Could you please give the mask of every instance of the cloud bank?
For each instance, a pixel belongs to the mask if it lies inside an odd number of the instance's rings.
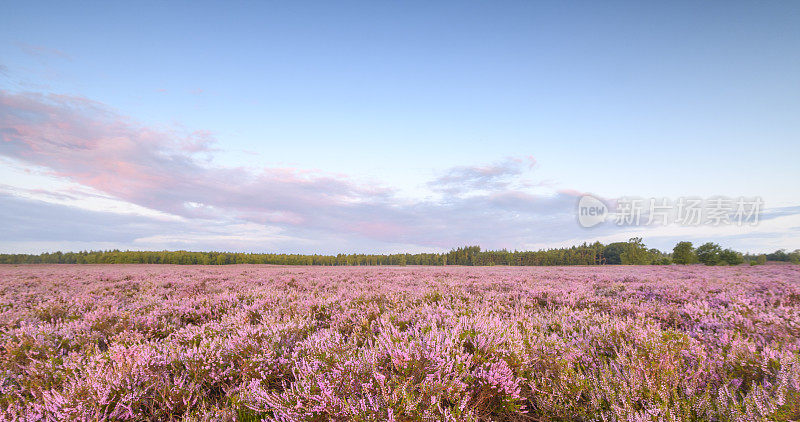
[[[532,164],[531,160],[510,159],[489,166],[461,167],[450,169],[429,184],[430,189],[444,194],[440,200],[413,200],[400,197],[390,188],[355,183],[344,177],[308,172],[301,169],[265,168],[258,172],[246,169],[213,166],[199,156],[204,153],[212,153],[213,138],[206,132],[183,133],[146,127],[118,114],[99,103],[78,97],[0,92],[0,155],[28,165],[46,169],[50,175],[86,186],[111,197],[153,210],[181,217],[188,222],[260,225],[293,238],[359,240],[356,244],[416,245],[420,247],[445,248],[464,243],[480,243],[499,247],[520,245],[532,240],[556,239],[570,225],[575,198],[573,193],[556,192],[550,195],[534,195],[521,189],[517,180]],[[77,226],[70,230],[56,230],[64,237],[83,238],[89,231]],[[120,226],[135,227],[136,222],[112,220],[106,225],[116,227],[106,233],[118,233]],[[21,239],[25,234],[16,229],[14,236]],[[22,210],[16,220],[27,218]],[[34,228],[17,221],[18,227]],[[103,240],[116,240],[112,235]]]
[[[478,244],[490,248],[526,248],[591,237],[613,236],[615,229],[609,226],[588,233],[575,223],[575,208],[579,192],[565,189],[534,194],[537,183],[528,177],[537,162],[531,157],[509,159],[483,166],[459,166],[446,170],[426,185],[435,195],[434,199],[401,198],[392,188],[355,183],[346,177],[289,168],[264,168],[259,171],[212,165],[214,139],[208,132],[183,132],[144,126],[99,103],[78,97],[0,91],[0,155],[26,166],[41,168],[51,177],[71,182],[113,199],[175,217],[174,222],[142,216],[80,210],[56,201],[59,197],[88,195],[42,187],[37,200],[20,196],[19,191],[0,186],[3,223],[6,249],[42,242],[47,245],[80,241],[102,245],[112,244],[135,248],[270,250],[332,253],[359,250],[378,251],[444,249],[463,244]]]

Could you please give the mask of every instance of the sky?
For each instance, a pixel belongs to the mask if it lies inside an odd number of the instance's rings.
[[[527,250],[642,237],[647,245],[669,251],[677,241],[713,242],[745,252],[800,249],[800,21],[799,1],[618,2],[390,2],[49,2],[29,1],[4,5],[0,22],[0,252],[31,253],[92,249],[164,250],[168,249],[319,253],[443,251],[461,245]],[[614,207],[624,198],[732,198],[758,198],[764,203],[759,220],[743,225],[618,225],[612,220],[588,229],[577,223],[577,203],[587,193]]]

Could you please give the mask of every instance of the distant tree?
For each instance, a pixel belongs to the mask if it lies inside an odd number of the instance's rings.
[[[786,251],[785,249],[781,249],[766,255],[768,261],[789,261],[789,255]]]
[[[687,241],[680,242],[674,247],[672,257],[672,262],[676,264],[693,264],[698,262],[697,256],[692,243]]]
[[[728,264],[729,265],[738,265],[744,262],[742,254],[738,252],[734,251],[730,249],[727,249],[720,251],[719,256],[720,261]]]
[[[648,251],[650,258],[650,265],[668,265],[672,263],[672,260],[670,255],[663,252],[655,248],[649,248]]]
[[[618,265],[622,263],[621,258],[621,254],[625,251],[627,246],[627,242],[616,242],[605,246],[603,249],[602,254],[605,259],[605,263],[611,265]]]
[[[762,265],[766,264],[767,260],[767,256],[765,254],[761,254],[756,258],[756,262],[758,265]]]
[[[630,239],[625,246],[624,251],[620,255],[621,263],[625,265],[646,265],[652,263],[652,256],[643,243],[641,238],[635,237]]]
[[[700,262],[706,265],[717,265],[720,261],[720,254],[722,251],[721,247],[717,244],[712,242],[708,242],[700,246],[696,250],[696,254],[699,261]]]

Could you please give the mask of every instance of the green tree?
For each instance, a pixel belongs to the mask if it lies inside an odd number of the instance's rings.
[[[785,249],[781,249],[769,254],[767,254],[767,260],[772,261],[789,261],[789,255],[786,251]]]
[[[699,261],[700,262],[706,265],[717,265],[720,261],[720,254],[722,251],[721,247],[717,244],[712,242],[708,242],[700,246],[696,250],[696,254]]]
[[[643,243],[641,238],[635,237],[629,240],[626,245],[624,251],[620,255],[620,260],[623,265],[646,265],[652,263],[652,256]]]
[[[693,264],[698,262],[698,260],[692,243],[687,241],[680,242],[674,247],[672,257],[672,262],[678,264]]]
[[[729,265],[738,265],[744,262],[742,254],[731,249],[726,249],[721,251],[719,255],[720,261],[727,263]]]
[[[621,259],[621,255],[625,250],[628,242],[616,242],[605,246],[603,249],[602,254],[605,259],[605,263],[611,265],[618,265],[622,263]]]

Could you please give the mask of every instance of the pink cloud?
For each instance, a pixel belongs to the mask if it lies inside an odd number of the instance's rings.
[[[190,218],[219,219],[233,218],[261,224],[277,225],[313,237],[317,231],[367,237],[381,241],[440,246],[466,240],[494,239],[513,245],[513,240],[544,233],[532,223],[544,215],[572,210],[575,195],[569,191],[549,198],[515,191],[510,181],[522,173],[526,166],[523,160],[511,159],[488,166],[456,167],[431,184],[454,192],[489,187],[491,192],[467,198],[448,198],[445,202],[425,201],[410,204],[396,198],[391,188],[353,183],[345,176],[293,168],[268,168],[256,173],[245,169],[210,166],[196,154],[213,152],[211,133],[156,130],[139,124],[94,101],[77,97],[35,94],[13,94],[0,90],[0,154],[48,169],[53,174],[98,190],[108,195],[145,207]]]
[[[289,223],[306,221],[305,215],[316,213],[320,208],[343,207],[354,201],[372,201],[373,188],[365,188],[331,177],[289,168],[268,169],[259,174],[253,174],[241,169],[205,167],[192,156],[195,152],[208,151],[213,139],[208,132],[194,132],[180,137],[138,125],[85,99],[53,95],[11,94],[2,92],[0,100],[3,154],[51,169],[54,174],[97,189],[119,198],[151,208],[179,214],[185,214],[184,202],[201,202],[215,207],[249,213],[255,211],[285,215],[277,220]]]

